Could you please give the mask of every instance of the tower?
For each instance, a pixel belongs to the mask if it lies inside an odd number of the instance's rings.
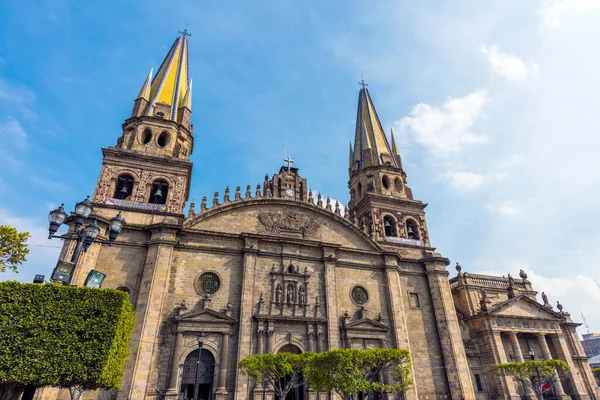
[[[133,209],[181,214],[188,198],[192,166],[189,158],[193,149],[193,126],[190,122],[192,103],[192,82],[189,78],[188,69],[188,50],[187,31],[183,31],[173,44],[153,78],[151,69],[135,101],[131,115],[123,124],[123,131],[115,147],[103,148],[103,161],[102,168],[92,201],[97,204],[108,204]]]
[[[407,185],[407,177],[402,165],[402,159],[397,147],[392,130],[391,146],[381,124],[366,84],[361,81],[362,87],[359,92],[354,144],[350,143],[349,168],[349,181],[350,197],[349,210],[353,219],[357,220],[362,229],[378,242],[390,245],[405,244],[428,247],[429,243],[424,214],[426,204],[413,199],[412,191]]]

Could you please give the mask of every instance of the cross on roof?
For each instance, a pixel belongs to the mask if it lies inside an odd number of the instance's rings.
[[[362,76],[361,77],[361,81],[357,83],[362,86],[363,90],[367,85],[368,87],[368,85],[364,80]]]
[[[289,171],[291,167],[292,166],[290,165],[294,163],[294,159],[293,161],[288,155],[284,160],[288,165],[288,171]]]
[[[187,25],[186,23],[186,28],[182,31],[178,31],[178,33],[179,33],[185,38],[187,36],[192,36],[190,35],[192,34],[188,33],[187,29]]]

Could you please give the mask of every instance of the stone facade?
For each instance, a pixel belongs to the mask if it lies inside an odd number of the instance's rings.
[[[585,358],[568,314],[537,304],[528,280],[518,281],[509,300],[506,279],[462,274],[449,281],[448,260],[432,249],[425,219],[425,204],[413,198],[395,142],[389,146],[366,87],[360,90],[355,143],[350,155],[350,205],[343,214],[340,205],[311,192],[308,183],[290,163],[258,185],[215,193],[209,204],[205,195],[198,210],[192,201],[187,216],[182,215],[188,197],[192,165],[188,158],[193,149],[193,126],[189,124],[191,83],[177,120],[165,118],[176,107],[156,102],[153,115],[148,111],[153,91],[148,79],[115,147],[103,149],[104,160],[93,199],[94,209],[90,219],[97,219],[106,237],[110,218],[119,210],[127,222],[113,246],[94,244],[80,259],[71,283],[81,285],[92,268],[107,274],[103,286],[127,291],[134,306],[136,319],[130,358],[119,390],[85,393],[84,399],[190,399],[196,361],[200,356],[199,389],[201,399],[272,400],[273,391],[255,384],[237,372],[237,363],[246,356],[268,352],[291,351],[301,352],[348,348],[398,347],[411,351],[414,386],[403,397],[407,399],[509,399],[518,396],[513,382],[493,376],[490,366],[507,360],[510,353],[519,358],[529,339],[539,355],[564,358],[574,369],[557,393],[564,397],[598,399]],[[68,398],[66,392],[48,388],[37,393],[39,399]],[[303,389],[295,398],[313,400],[330,398],[329,394]],[[68,258],[73,249],[67,242],[60,258]],[[206,338],[200,355],[197,350],[200,331]],[[480,294],[484,287],[489,296],[482,304]]]

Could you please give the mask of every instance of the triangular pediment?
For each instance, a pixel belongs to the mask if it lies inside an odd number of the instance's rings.
[[[524,295],[521,295],[516,297],[495,305],[489,312],[489,315],[494,316],[525,318],[534,318],[548,320],[561,320],[565,319],[562,315]]]
[[[377,321],[373,320],[369,318],[364,318],[359,320],[346,324],[345,329],[348,330],[362,330],[377,331],[381,331],[386,332],[388,329],[388,327]]]
[[[233,324],[237,321],[226,314],[215,311],[211,309],[201,309],[203,310],[194,311],[180,315],[175,319],[179,322],[203,322],[224,323]]]

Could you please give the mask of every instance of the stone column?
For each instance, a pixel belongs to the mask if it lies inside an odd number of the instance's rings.
[[[272,353],[274,350],[274,339],[275,339],[274,335],[274,331],[272,327],[269,327],[267,331],[266,330],[267,340],[267,347],[266,352],[268,353]]]
[[[265,331],[259,327],[257,330],[257,353],[255,354],[264,354],[265,352]]]
[[[562,333],[553,336],[553,340],[556,339],[555,344],[555,348],[560,358],[564,360],[569,366],[572,369],[567,373],[571,381],[571,385],[573,392],[569,394],[574,398],[581,399],[585,399],[589,398],[580,374],[571,356],[571,352]]]
[[[552,359],[551,353],[544,334],[538,333],[536,336],[538,340],[542,353],[543,360],[548,360]],[[559,399],[566,399],[567,397],[565,393],[560,379],[555,372],[553,379],[554,379],[553,386],[556,394]]]
[[[312,330],[312,326],[309,325],[309,330],[307,333],[307,348],[309,352],[313,352],[314,350],[313,341],[314,333]]]
[[[492,344],[492,350],[496,356],[494,361],[493,359],[493,364],[498,363],[502,364],[508,362],[501,335],[501,332],[492,332],[493,343]],[[518,399],[520,400],[520,396],[517,394],[513,377],[502,376],[497,377],[500,381],[502,388],[500,388],[507,394],[506,398],[511,399]]]
[[[523,363],[524,361],[523,355],[518,340],[517,334],[514,332],[507,332],[510,340],[513,353],[517,362]],[[527,398],[536,399],[536,395],[532,388],[523,384]]]
[[[226,398],[220,396],[227,396],[228,393],[226,387],[228,366],[229,350],[229,331],[222,334],[220,362],[219,377],[217,392],[216,391],[217,397]]]
[[[475,399],[475,393],[471,378],[471,371],[468,364],[459,326],[455,307],[450,288],[446,266],[450,261],[438,256],[425,260],[426,271],[429,284],[432,303],[444,361],[446,369],[446,374],[452,399]]]
[[[335,272],[336,266],[336,252],[335,248],[327,247],[323,247],[323,251],[324,277],[326,293],[327,327],[327,335],[328,349],[330,350],[340,348],[340,338],[339,319],[337,306],[336,287],[336,276]],[[319,342],[317,342],[317,351],[321,351]],[[319,336],[317,332],[317,341]]]
[[[316,337],[316,349],[319,353],[324,351],[323,346],[323,332],[317,331],[315,335]]]

